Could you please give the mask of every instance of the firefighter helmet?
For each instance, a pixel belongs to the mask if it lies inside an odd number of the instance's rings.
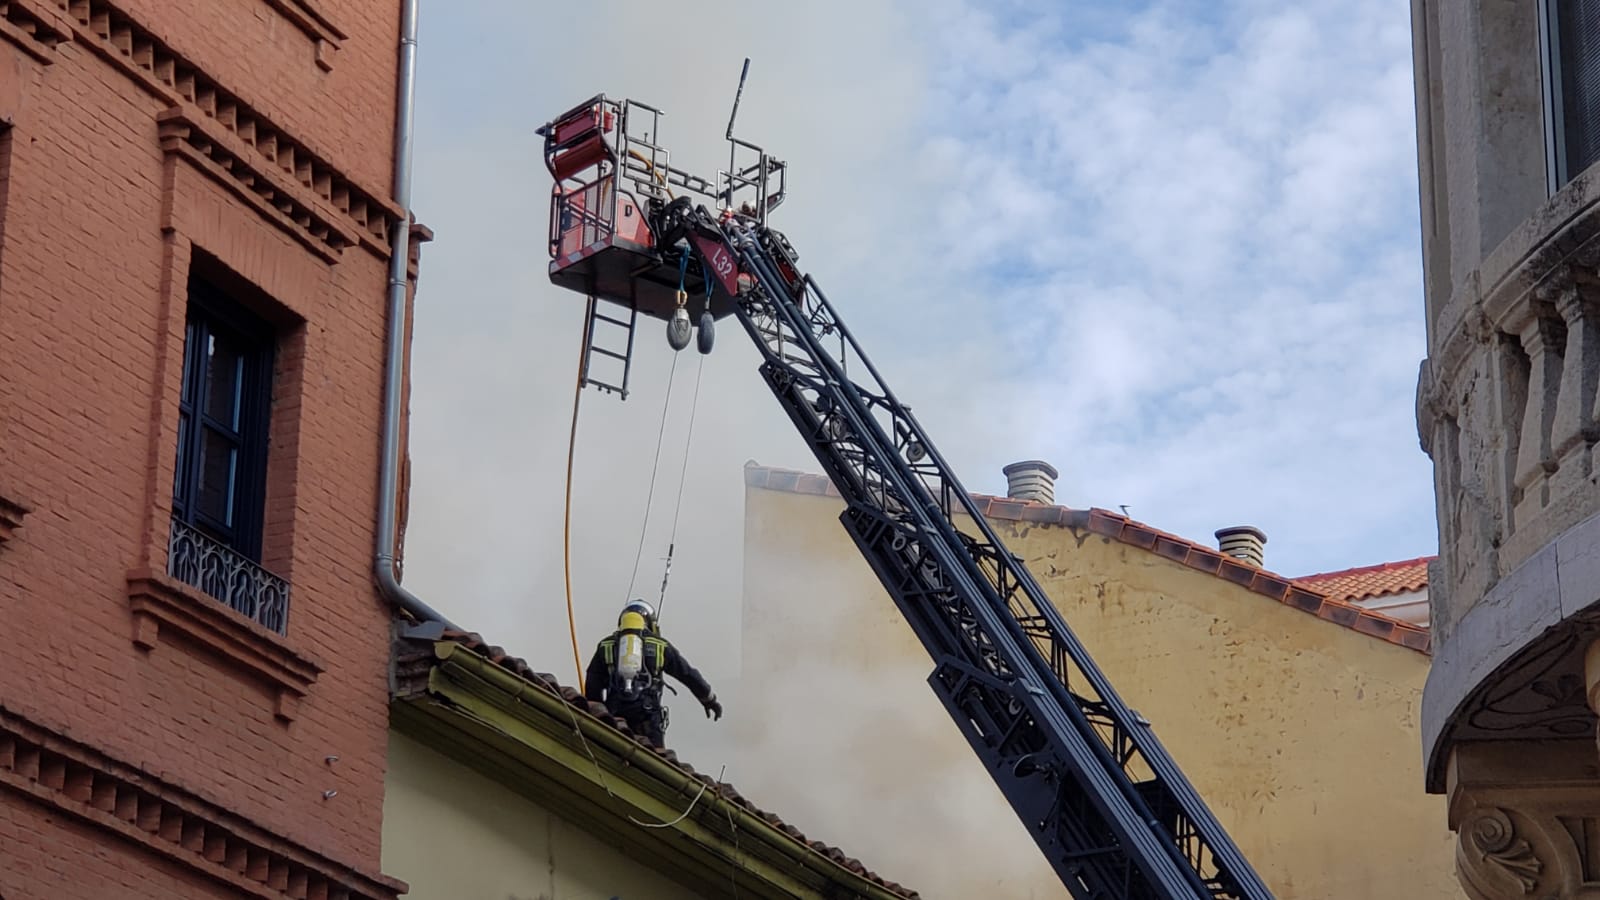
[[[623,619],[631,614],[635,614],[643,618],[646,628],[652,632],[656,630],[656,614],[654,609],[646,600],[636,598],[627,603],[619,616],[619,626],[623,626]]]

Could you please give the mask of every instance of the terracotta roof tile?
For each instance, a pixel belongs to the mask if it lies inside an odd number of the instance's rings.
[[[1318,616],[1348,627],[1355,627],[1356,623],[1361,617],[1362,610],[1358,607],[1351,605],[1329,601],[1325,601],[1318,612]]]
[[[874,873],[839,849],[818,841],[813,841],[775,814],[758,808],[730,785],[698,772],[680,760],[674,751],[653,745],[642,736],[633,734],[623,719],[611,715],[603,704],[586,700],[580,691],[559,682],[552,674],[535,672],[525,660],[509,655],[503,648],[487,643],[480,634],[446,629],[441,639],[456,643],[531,683],[557,694],[572,707],[593,717],[653,751],[688,775],[712,787],[726,799],[771,824],[798,842],[895,895],[910,900],[920,900],[918,893]],[[789,483],[804,486],[804,480]]]
[[[1290,582],[1286,579],[1280,578],[1269,573],[1262,572],[1257,574],[1251,586],[1252,590],[1270,597],[1281,602],[1287,594],[1290,588]]]
[[[1403,645],[1428,654],[1431,650],[1431,632],[1426,629],[1414,627],[1398,634],[1399,641]]]
[[[1302,576],[1294,580],[1334,598],[1350,601],[1421,591],[1428,586],[1428,565],[1437,556],[1426,556],[1414,559]]]
[[[978,494],[973,495],[977,508],[987,518],[1031,522],[1054,522],[1070,529],[1086,530],[1149,551],[1194,569],[1232,581],[1253,592],[1329,621],[1426,655],[1432,652],[1429,629],[1353,605],[1349,600],[1383,594],[1361,594],[1351,597],[1337,589],[1344,577],[1361,584],[1386,585],[1385,593],[1401,593],[1426,587],[1426,564],[1432,557],[1292,579],[1242,563],[1212,548],[1100,508],[1083,510]],[[745,463],[746,485],[764,489],[841,497],[826,476],[762,466],[752,461]]]
[[[1023,507],[1020,513],[1021,520],[1040,524],[1059,524],[1060,520],[1059,513],[1059,508],[1037,504],[1030,504]]]
[[[1386,638],[1393,630],[1394,620],[1387,620],[1368,616],[1358,618],[1353,625],[1356,630],[1376,636]]]
[[[1309,589],[1301,587],[1291,587],[1285,597],[1283,602],[1298,609],[1313,613],[1320,609],[1326,597]]]
[[[1191,546],[1185,560],[1185,565],[1212,574],[1220,575],[1223,558],[1219,553],[1211,553],[1202,548]]]
[[[1154,547],[1159,537],[1154,530],[1141,527],[1132,527],[1122,536],[1127,542],[1143,549],[1150,549]]]
[[[1189,557],[1191,548],[1183,542],[1164,536],[1159,536],[1153,549],[1158,554],[1181,563]]]
[[[1224,556],[1219,559],[1219,573],[1223,578],[1249,588],[1254,586],[1257,568],[1231,558]]]

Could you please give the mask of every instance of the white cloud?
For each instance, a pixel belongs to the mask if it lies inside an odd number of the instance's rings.
[[[936,210],[929,264],[969,296],[982,295],[1005,351],[1028,364],[962,372],[971,386],[1005,406],[992,417],[1004,426],[979,441],[969,423],[925,411],[963,471],[989,475],[1025,444],[1059,464],[1066,503],[1123,504],[1154,524],[1205,541],[1213,528],[1247,519],[1270,532],[1269,563],[1291,574],[1432,552],[1433,531],[1427,462],[1417,449],[1410,419],[1415,362],[1423,352],[1407,26],[1403,11],[1367,2],[1295,7],[1238,3],[1215,9],[1158,3],[1064,43],[1055,30],[954,7],[930,33],[945,60],[926,106],[952,114],[932,117],[917,173]],[[915,368],[911,383],[940,375]]]

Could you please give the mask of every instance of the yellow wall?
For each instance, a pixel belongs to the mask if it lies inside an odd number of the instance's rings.
[[[636,863],[624,853],[597,840],[525,798],[412,739],[391,731],[383,824],[382,871],[409,883],[411,900],[693,900],[696,895]]]
[[[1127,702],[1151,720],[1158,735],[1278,898],[1459,898],[1442,799],[1423,793],[1417,711],[1428,658],[1312,616],[1137,548],[1065,529],[996,521],[1008,548],[1022,556]],[[1067,896],[927,684],[930,662],[837,521],[838,499],[751,489],[747,493],[743,705],[762,708],[734,718],[742,739],[742,782],[803,829],[815,829],[919,887],[926,898]]]

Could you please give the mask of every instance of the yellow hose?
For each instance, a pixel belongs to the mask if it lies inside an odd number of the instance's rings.
[[[635,150],[629,149],[627,154],[643,163],[649,172],[658,182],[663,188],[670,200],[675,198],[664,176],[657,171],[651,161]]]
[[[564,529],[564,575],[566,595],[566,605],[573,656],[580,691],[586,691],[585,676],[577,639],[571,584],[570,550],[572,482],[579,409],[582,394],[584,349],[594,310],[595,299],[590,296],[583,323],[584,340],[580,340],[580,347],[578,371],[575,381],[575,390],[566,467]]]

